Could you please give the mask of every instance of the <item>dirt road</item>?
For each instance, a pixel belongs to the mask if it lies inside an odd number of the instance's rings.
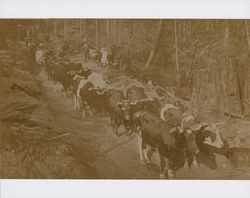
[[[123,134],[119,137],[113,134],[109,123],[109,119],[107,115],[97,116],[83,120],[81,118],[81,112],[73,110],[73,100],[71,97],[65,98],[60,94],[55,92],[45,82],[45,96],[51,112],[56,119],[55,122],[63,128],[70,128],[71,135],[67,141],[70,142],[72,149],[72,155],[75,159],[77,163],[88,169],[85,171],[81,178],[122,178],[126,179],[137,178],[158,178],[158,170],[157,166],[152,165],[149,167],[140,164],[135,135],[128,136]],[[123,133],[122,128],[119,133]]]

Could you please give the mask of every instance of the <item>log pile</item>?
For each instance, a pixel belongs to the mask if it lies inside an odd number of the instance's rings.
[[[0,178],[77,178],[81,177],[81,169],[72,156],[72,150],[71,146],[68,142],[68,138],[71,136],[70,129],[63,129],[59,127],[50,119],[51,115],[46,116],[34,116],[33,113],[42,109],[47,108],[46,112],[48,115],[49,111],[48,106],[42,92],[42,84],[38,77],[26,70],[19,68],[12,64],[4,64],[7,62],[4,59],[5,63],[0,65],[0,152],[1,165]]]
[[[220,134],[222,139],[227,142],[230,148],[249,148],[250,150],[250,123],[248,120],[240,119],[230,119],[230,120],[221,126],[219,128]]]

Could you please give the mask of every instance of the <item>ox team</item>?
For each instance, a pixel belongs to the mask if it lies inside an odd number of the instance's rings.
[[[160,161],[160,178],[174,178],[179,163],[183,165],[188,172],[190,166],[199,166],[195,156],[200,152],[203,152],[206,147],[212,147],[220,149],[223,147],[223,143],[217,131],[215,126],[207,123],[201,123],[183,109],[175,105],[164,102],[164,98],[155,96],[151,97],[147,94],[145,88],[132,85],[123,90],[113,88],[106,82],[101,74],[90,70],[89,68],[82,66],[82,63],[74,63],[65,57],[63,52],[56,55],[52,50],[48,50],[44,45],[40,44],[35,55],[37,63],[43,65],[43,70],[46,75],[48,80],[54,84],[57,92],[61,91],[61,86],[65,96],[71,92],[74,97],[74,109],[82,111],[82,118],[85,119],[86,117],[104,113],[110,115],[111,126],[115,135],[119,136],[119,127],[125,128],[125,134],[129,135],[137,133],[139,155],[141,163],[151,163],[147,153],[147,147],[154,151],[158,152]],[[113,47],[108,51],[103,49],[92,57],[94,61],[98,63],[103,62],[107,64],[113,63]],[[85,62],[89,61],[90,57],[86,40],[83,41]],[[152,82],[147,83],[152,86]]]

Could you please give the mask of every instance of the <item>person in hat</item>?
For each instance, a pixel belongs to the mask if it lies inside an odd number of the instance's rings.
[[[89,46],[87,40],[85,36],[82,37],[82,41],[81,45],[83,49],[83,51],[85,62],[88,62],[90,58],[89,50]]]
[[[43,64],[44,62],[44,58],[45,48],[43,44],[41,43],[40,43],[36,52],[35,57],[36,55],[36,60],[38,64]]]

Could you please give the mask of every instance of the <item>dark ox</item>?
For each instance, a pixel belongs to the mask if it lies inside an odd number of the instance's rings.
[[[126,100],[121,100],[117,101],[117,104],[119,108],[120,113],[120,117],[122,118],[127,134],[128,132],[133,130],[134,126],[134,114],[138,111],[143,108],[145,104],[148,100],[143,88],[135,86],[132,86],[128,88],[126,92]]]
[[[141,116],[142,122],[141,126],[138,131],[138,143],[140,159],[144,164],[144,159],[146,162],[150,162],[146,151],[146,147],[147,145],[153,148],[157,148],[159,154],[160,160],[160,164],[161,172],[160,177],[165,179],[165,166],[166,164],[165,159],[168,159],[168,168],[167,174],[169,178],[173,178],[177,170],[182,167],[189,168],[190,162],[191,161],[193,165],[197,166],[196,156],[199,152],[202,145],[207,144],[211,144],[214,146],[220,147],[221,143],[220,139],[217,134],[210,131],[205,130],[207,126],[201,126],[198,128],[194,129],[188,124],[182,122],[179,126],[173,123],[171,118],[165,121],[162,121],[156,118],[154,121],[145,119],[144,120],[145,116]],[[184,122],[188,122],[193,121],[192,119],[186,120],[184,118]]]
[[[108,65],[112,66],[114,62],[115,56],[117,50],[117,46],[115,45],[111,45],[109,48],[107,56]]]
[[[85,118],[86,114],[86,110],[89,115],[93,115],[93,110],[94,108],[98,113],[107,112],[109,109],[108,96],[109,98],[108,90],[103,90],[94,88],[94,86],[91,82],[87,81],[80,90],[81,103],[83,107],[83,118]]]
[[[127,87],[126,93],[127,99],[131,100],[132,101],[140,100],[142,99],[146,99],[147,97],[147,95],[145,93],[144,88],[133,85],[134,86],[132,86],[128,88]]]
[[[70,76],[67,75],[67,66],[65,62],[61,62],[61,61],[59,62],[55,62],[53,63],[51,68],[52,70],[52,80],[55,82],[56,86],[56,91],[59,92],[60,90],[60,85],[62,85],[65,92],[70,86],[67,85],[71,84],[71,80]]]
[[[118,134],[118,128],[122,125],[124,125],[127,134],[129,134],[134,128],[135,124],[134,122],[136,118],[135,118],[134,114],[147,103],[150,101],[147,99],[143,99],[136,101],[127,100],[121,90],[110,90],[109,93],[109,108],[111,123],[111,125],[113,129],[115,134]]]
[[[51,65],[51,76],[52,80],[56,83],[56,90],[57,92],[60,91],[59,86],[62,85],[64,93],[65,93],[71,90],[74,84],[73,78],[75,74],[78,71],[82,69],[82,65],[79,63],[73,63],[69,62],[59,61],[60,62],[55,62],[52,64]]]
[[[91,70],[89,69],[82,69],[76,72],[74,71],[67,72],[69,73],[67,74],[73,76],[72,91],[74,99],[74,109],[80,110],[80,105],[81,101],[80,101],[78,96],[77,95],[77,91],[78,91],[81,80],[86,79],[87,79],[90,74],[91,74]]]
[[[109,105],[109,113],[111,122],[111,126],[113,129],[115,134],[117,135],[118,133],[118,129],[124,122],[124,118],[122,112],[121,106],[118,104],[122,104],[122,102],[124,99],[124,95],[122,91],[118,90],[112,90],[111,92],[110,90]]]

